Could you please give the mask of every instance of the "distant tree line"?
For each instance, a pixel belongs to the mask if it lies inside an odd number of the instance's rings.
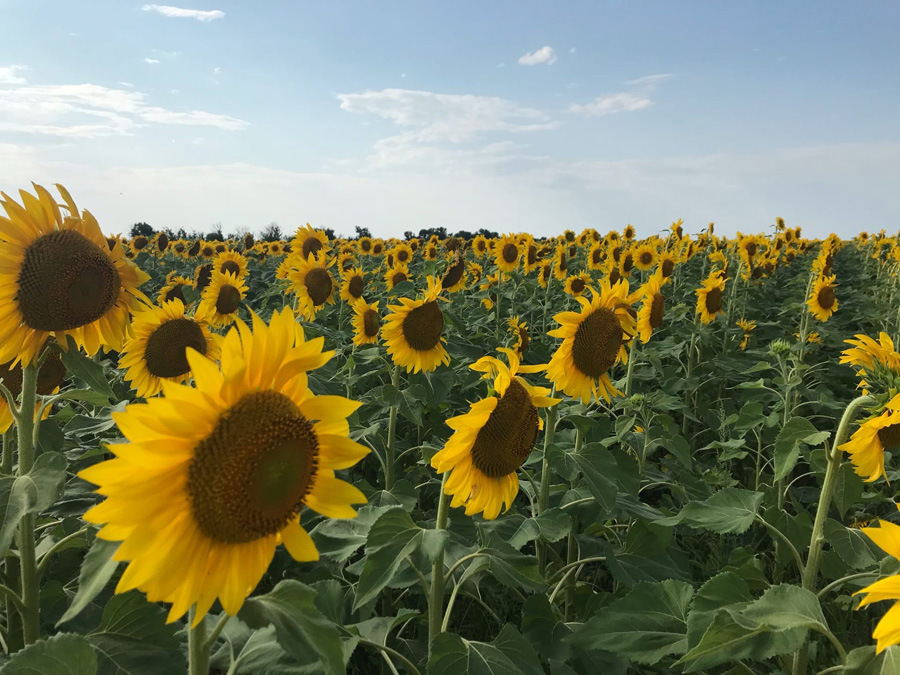
[[[181,239],[188,240],[203,239],[213,241],[236,240],[241,238],[250,230],[233,231],[225,235],[221,223],[214,223],[210,231],[205,231],[164,228],[157,230],[145,222],[138,222],[131,227],[129,237],[142,236],[152,238],[159,232],[165,232],[170,239]],[[500,235],[496,232],[482,228],[473,233],[467,230],[460,230],[450,236],[446,227],[421,228],[416,235],[412,230],[403,232],[406,239],[418,238],[424,240],[434,235],[443,240],[451,236],[465,240],[471,240],[478,235],[482,235],[488,238],[496,238]],[[285,234],[277,222],[271,222],[260,231],[258,240],[269,242],[284,239]],[[356,226],[354,239],[373,236],[368,228]],[[321,228],[329,239],[336,239],[336,234],[332,228]]]

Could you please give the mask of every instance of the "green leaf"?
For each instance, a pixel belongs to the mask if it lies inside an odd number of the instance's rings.
[[[67,336],[67,350],[61,354],[61,359],[69,374],[74,376],[81,380],[93,391],[103,395],[109,400],[116,400],[116,396],[111,388],[102,365],[92,360],[82,353],[72,337]]]
[[[427,675],[543,675],[544,671],[531,645],[511,625],[505,625],[492,643],[465,640],[455,634],[441,633],[432,642],[432,653],[428,663]]]
[[[842,464],[836,476],[833,497],[833,502],[839,513],[842,517],[856,504],[860,501],[864,491],[864,484],[862,478],[855,472],[852,464],[848,462]]]
[[[295,580],[283,580],[270,593],[246,600],[239,613],[239,618],[253,628],[261,628],[270,624],[274,626],[278,642],[284,650],[303,663],[309,663],[312,655],[317,657],[323,672],[327,675],[339,675],[345,672],[341,640],[336,625],[326,619],[315,605],[315,590]]]
[[[487,557],[490,570],[495,579],[505,586],[512,588],[519,588],[535,592],[545,589],[546,585],[541,575],[537,559],[532,555],[523,554],[496,537],[491,541],[491,547],[484,551]]]
[[[873,644],[865,647],[858,648],[849,652],[842,675],[900,675],[900,647],[896,646],[889,647],[881,653],[876,655],[876,648]]]
[[[687,620],[693,589],[690,584],[675,580],[668,580],[658,583],[639,583],[625,596],[604,607],[567,640],[571,643],[585,649],[602,649],[626,656],[636,662],[647,665],[657,664],[664,656],[684,653],[687,648]]]
[[[445,530],[425,530],[416,525],[405,510],[394,507],[383,513],[373,525],[368,534],[366,545],[366,556],[357,588],[354,610],[374,599],[391,581],[405,562],[406,558],[421,548],[431,563],[445,546],[448,534]]]
[[[57,623],[57,626],[74,618],[89,605],[92,601],[105,587],[114,574],[119,563],[112,558],[119,546],[119,542],[113,542],[95,538],[81,565],[78,590],[69,608]]]
[[[17,527],[22,517],[28,513],[37,500],[37,489],[31,478],[27,476],[17,478],[9,477],[0,479],[0,552],[5,553],[10,546]]]
[[[734,572],[723,572],[713,577],[707,581],[699,588],[694,596],[687,623],[688,650],[693,649],[699,642],[713,621],[718,610],[730,606],[738,606],[743,607],[753,599],[747,583],[738,575]]]
[[[820,432],[804,417],[791,417],[778,434],[775,445],[774,461],[775,467],[775,479],[780,480],[789,474],[793,469],[799,457],[801,443],[816,447],[821,444],[831,436],[830,432]]]
[[[864,533],[857,529],[847,528],[834,519],[827,519],[824,526],[824,534],[831,547],[846,564],[856,569],[864,569],[872,567],[878,562],[875,552],[874,545]]]
[[[528,597],[522,608],[522,615],[521,628],[524,635],[536,648],[544,660],[552,660],[567,661],[570,655],[571,647],[565,639],[572,634],[573,630],[558,617],[550,603],[547,594],[537,593]]]
[[[748,628],[764,627],[771,631],[786,631],[792,629],[812,629],[822,631],[827,630],[827,624],[817,596],[808,590],[791,584],[781,584],[770,588],[760,598],[749,605],[736,616],[738,622]]]
[[[87,637],[98,655],[98,675],[153,675],[160,672],[183,672],[186,663],[175,634],[176,626],[165,624],[166,612],[160,606],[147,602],[141,593],[133,591],[122,595],[116,595],[111,598],[104,609],[100,626]]]
[[[318,524],[310,533],[320,554],[340,563],[344,563],[360,548],[364,545],[371,528],[381,515],[390,510],[395,509],[397,505],[385,506],[374,506],[370,505],[361,507],[356,518],[352,519],[327,519]]]
[[[685,505],[679,514],[668,518],[657,520],[655,524],[672,525],[685,522],[694,527],[708,530],[717,533],[744,533],[753,522],[763,498],[763,493],[733,488],[725,488],[703,501],[692,501]]]
[[[55,402],[69,400],[86,402],[99,407],[109,405],[110,401],[106,394],[90,389],[70,389],[53,396]]]
[[[0,670],[1,675],[97,675],[97,658],[86,637],[75,634],[58,634],[48,639],[37,642],[16,653]]]
[[[601,443],[589,443],[583,445],[578,452],[571,455],[584,476],[588,488],[593,496],[602,506],[607,513],[614,508],[617,488],[610,476],[614,476],[618,470],[618,466],[614,458],[607,448]]]
[[[382,645],[386,645],[388,636],[395,628],[415,617],[421,613],[411,609],[401,609],[396,616],[390,617],[376,617],[345,627],[365,639]]]
[[[38,513],[46,510],[56,502],[59,496],[67,477],[68,462],[63,454],[56,452],[46,452],[38,455],[32,468],[28,475],[35,485],[37,496],[36,502],[32,506],[30,510]]]

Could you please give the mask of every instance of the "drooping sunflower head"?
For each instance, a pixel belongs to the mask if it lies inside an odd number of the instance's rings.
[[[238,316],[238,311],[248,289],[244,281],[232,273],[224,273],[213,271],[210,283],[202,293],[199,309],[199,314],[213,326],[222,326],[231,324]]]
[[[562,312],[554,317],[561,327],[547,333],[553,337],[563,338],[563,342],[553,355],[547,370],[548,378],[556,384],[558,389],[571,396],[581,398],[584,403],[601,396],[607,400],[619,393],[612,384],[608,374],[609,369],[618,362],[627,362],[627,354],[624,343],[636,333],[636,324],[628,303],[628,284],[624,280],[611,287],[608,280],[601,280],[599,292],[592,290],[593,299],[589,301],[584,297],[576,298],[582,306],[581,312]]]
[[[703,281],[703,285],[696,290],[697,300],[697,311],[703,324],[708,324],[713,322],[718,314],[723,312],[724,295],[726,281],[720,274],[713,272]]]
[[[409,271],[407,266],[398,266],[389,268],[385,273],[384,280],[388,290],[392,290],[397,285],[409,280]]]
[[[813,285],[807,304],[810,313],[817,319],[823,322],[827,321],[838,308],[838,301],[835,294],[836,287],[835,276],[820,276]]]
[[[645,271],[651,269],[657,261],[658,253],[657,247],[649,243],[644,243],[637,247],[633,254],[634,267],[641,271]]]
[[[226,251],[217,254],[213,262],[213,269],[222,273],[231,273],[243,280],[247,273],[247,260],[241,253],[234,251]]]
[[[213,267],[212,263],[205,263],[195,267],[193,285],[195,290],[201,292],[207,288],[212,281]]]
[[[654,331],[662,326],[665,306],[665,295],[660,291],[668,279],[662,276],[661,271],[657,270],[640,289],[639,293],[643,299],[642,305],[637,314],[637,332],[642,343],[647,343]]]
[[[291,248],[293,252],[297,252],[304,260],[308,258],[310,254],[318,255],[321,251],[324,255],[329,252],[330,248],[327,237],[324,231],[314,229],[307,223],[305,227],[299,227],[291,243]]]
[[[495,242],[494,250],[495,258],[495,263],[498,269],[503,272],[511,272],[519,266],[519,262],[522,252],[518,240],[513,235],[505,235]]]
[[[571,275],[566,279],[565,288],[566,293],[575,297],[579,297],[589,288],[592,281],[591,276],[585,272],[582,273]]]
[[[549,389],[531,386],[518,372],[537,372],[546,366],[520,367],[518,357],[513,350],[500,349],[508,358],[509,366],[494,357],[484,357],[471,366],[493,380],[490,396],[471,405],[466,414],[446,420],[454,433],[441,450],[432,457],[431,464],[440,473],[450,472],[443,491],[452,496],[451,507],[465,506],[466,516],[481,513],[485,519],[491,520],[510,507],[518,491],[518,470],[531,453],[543,424],[537,408],[556,405],[560,399],[549,398]]]
[[[308,320],[313,320],[317,312],[326,304],[334,304],[334,282],[328,268],[335,263],[333,258],[328,262],[323,254],[311,255],[305,259],[298,254],[292,254],[293,266],[287,277],[290,283],[289,290],[297,295],[298,301],[298,309],[302,316]]]
[[[109,446],[115,458],[90,467],[78,475],[96,485],[105,499],[83,516],[89,522],[102,525],[98,538],[122,542],[114,557],[129,563],[115,591],[120,593],[139,587],[151,601],[173,603],[167,620],[175,621],[195,605],[195,624],[204,618],[217,596],[227,614],[234,615],[263,576],[279,543],[298,561],[315,561],[319,555],[308,533],[299,524],[299,511],[306,507],[326,517],[351,518],[357,514],[352,506],[367,501],[357,488],[335,477],[334,471],[350,467],[367,454],[367,449],[350,440],[347,418],[360,404],[338,396],[315,396],[308,388],[307,372],[326,364],[333,352],[322,352],[323,338],[307,341],[289,308],[275,314],[268,326],[254,315],[252,330],[241,322],[223,339],[221,368],[191,349],[187,357],[197,388],[164,382],[163,395],[113,414],[128,442]]]
[[[354,317],[353,322],[354,332],[353,343],[358,346],[365,344],[373,344],[377,343],[381,324],[381,319],[378,309],[378,301],[370,304],[361,298],[353,302]]]
[[[521,357],[526,351],[530,343],[530,337],[527,328],[527,323],[520,320],[520,316],[514,316],[507,320],[508,330],[512,335],[514,342],[512,349]]]
[[[63,345],[69,335],[92,356],[103,344],[120,350],[124,339],[129,312],[148,301],[137,287],[150,277],[129,261],[120,245],[110,248],[95,219],[88,211],[80,212],[64,187],[56,185],[65,204],[61,207],[45,188],[35,185],[36,196],[21,190],[22,206],[5,194],[0,202],[8,217],[0,217],[0,346],[0,363],[15,360],[28,365],[36,358],[46,340],[53,335]],[[69,212],[64,217],[61,208]]]
[[[362,268],[356,267],[349,270],[344,274],[341,285],[340,296],[343,301],[350,303],[355,303],[355,301],[363,297],[366,289],[366,281],[364,272]]]
[[[385,317],[385,322],[382,332],[389,353],[397,366],[406,368],[408,372],[433,371],[441,364],[449,364],[450,358],[443,345],[444,340],[443,335],[444,322],[443,313],[438,303],[441,290],[439,283],[430,275],[427,280],[428,286],[423,296],[416,299],[400,298],[401,305],[388,305],[392,313]]]
[[[185,306],[181,300],[174,299],[155,307],[151,307],[135,314],[131,322],[132,336],[126,343],[119,359],[120,368],[126,369],[125,378],[140,397],[154,397],[162,388],[162,381],[183,382],[190,374],[190,366],[187,359],[187,350],[192,349],[212,360],[219,359],[219,347],[215,337],[209,330],[205,322],[185,314]]]
[[[458,254],[450,263],[441,279],[441,289],[450,293],[454,293],[465,288],[466,282],[466,259]]]

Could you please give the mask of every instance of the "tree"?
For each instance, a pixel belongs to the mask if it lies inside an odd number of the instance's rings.
[[[261,231],[261,240],[268,242],[277,241],[282,239],[282,232],[278,223],[273,221]]]
[[[130,233],[130,237],[141,236],[147,237],[148,239],[153,237],[156,233],[153,227],[145,222],[137,222],[131,228]]]
[[[355,238],[358,239],[365,237],[371,237],[371,231],[366,227],[355,226],[356,236]]]
[[[206,239],[212,241],[216,241],[223,242],[225,239],[223,234],[221,222],[213,223],[213,228],[211,232],[206,235]]]

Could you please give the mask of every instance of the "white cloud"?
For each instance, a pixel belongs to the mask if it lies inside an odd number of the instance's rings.
[[[145,63],[153,65],[155,64],[159,64],[160,62],[158,59],[148,58],[145,57],[144,60]]]
[[[142,11],[155,12],[169,18],[191,18],[203,22],[210,22],[224,17],[225,13],[220,10],[210,10],[208,11],[182,8],[164,5],[148,4],[142,7]]]
[[[585,104],[572,104],[569,108],[570,112],[588,117],[603,116],[615,113],[642,110],[652,105],[651,99],[628,92],[598,96],[595,100]]]
[[[16,74],[19,72],[29,70],[25,65],[12,65],[10,66],[0,66],[0,84],[24,84],[26,79]]]
[[[221,67],[218,67],[218,66],[213,69],[213,73],[216,75],[222,74],[221,73]]]
[[[631,80],[626,81],[626,84],[635,87],[645,87],[650,88],[654,87],[661,82],[672,77],[672,74],[663,73],[659,74],[654,74]]]
[[[529,66],[541,64],[545,64],[549,65],[554,63],[557,58],[553,49],[549,46],[544,46],[534,52],[526,53],[518,59],[518,64]]]
[[[571,47],[569,51],[572,55],[576,54],[577,50],[577,48],[575,47]]]
[[[129,82],[121,81],[116,84],[129,88],[133,88],[134,84]]]

